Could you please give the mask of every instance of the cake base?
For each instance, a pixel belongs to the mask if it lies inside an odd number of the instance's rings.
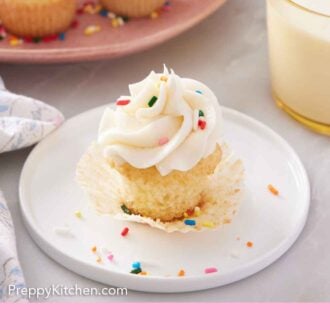
[[[122,203],[120,198],[121,180],[120,174],[110,166],[102,155],[100,148],[94,143],[83,156],[78,164],[76,177],[78,183],[84,190],[87,194],[92,207],[100,214],[113,216],[117,221],[131,221],[141,223],[169,232],[179,231],[184,233],[194,231],[209,230],[213,230],[217,228],[221,225],[230,223],[238,210],[242,194],[243,181],[244,175],[244,169],[242,161],[236,157],[227,145],[221,146],[223,153],[222,159],[215,171],[210,177],[210,182],[208,188],[205,192],[203,198],[203,202],[200,206],[200,215],[188,217],[195,221],[195,225],[187,225],[184,218],[175,221],[167,222],[139,215],[124,213],[121,207]],[[114,183],[110,187],[108,182]]]

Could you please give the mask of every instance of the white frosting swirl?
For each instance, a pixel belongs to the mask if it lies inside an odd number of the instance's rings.
[[[122,163],[126,162],[136,168],[142,169],[156,166],[161,175],[168,175],[172,170],[187,171],[194,167],[200,160],[210,155],[215,150],[217,143],[221,142],[222,111],[216,97],[208,87],[201,83],[192,79],[180,78],[173,71],[169,72],[165,67],[163,75],[151,72],[147,78],[140,82],[129,86],[131,96],[120,97],[119,103],[129,103],[125,105],[117,105],[116,109],[107,109],[102,118],[99,130],[98,143],[103,146],[104,156],[113,158],[117,162]]]

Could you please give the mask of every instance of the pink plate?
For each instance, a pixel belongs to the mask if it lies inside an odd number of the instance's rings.
[[[123,26],[119,28],[112,28],[110,19],[102,17],[98,14],[94,15],[88,14],[78,15],[79,24],[77,28],[69,30],[65,35],[65,41],[58,40],[46,43],[42,42],[38,44],[30,43],[24,43],[19,46],[10,46],[7,38],[0,43],[0,62],[7,62],[43,63],[58,62],[70,62],[102,59],[119,57],[146,49],[161,43],[185,31],[204,19],[225,3],[226,0],[172,0],[170,10],[161,12],[160,16],[156,19],[145,18],[141,19],[133,19]],[[84,36],[84,29],[90,25],[97,25],[101,26],[101,31],[89,36]]]

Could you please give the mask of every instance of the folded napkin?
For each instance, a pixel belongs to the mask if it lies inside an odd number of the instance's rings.
[[[6,90],[0,77],[0,153],[18,149],[32,145],[39,141],[51,132],[62,123],[64,119],[61,113],[56,109],[40,101],[12,93]]]
[[[30,146],[41,140],[59,126],[63,122],[64,118],[58,110],[40,101],[27,97],[15,94],[7,91],[0,77],[0,153],[11,151]],[[0,189],[0,301],[21,302],[26,301],[24,297],[19,294],[9,294],[8,287],[14,285],[17,289],[25,286],[25,282],[17,256],[15,234],[12,219],[3,195]]]

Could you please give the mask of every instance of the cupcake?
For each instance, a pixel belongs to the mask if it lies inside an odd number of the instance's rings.
[[[150,14],[154,11],[160,8],[165,4],[165,0],[100,0],[102,5],[107,9],[119,15],[131,17],[141,17],[146,16]]]
[[[138,83],[129,86],[130,96],[123,96],[118,99],[114,109],[110,108],[106,110],[100,124],[98,138],[96,142],[87,153],[78,166],[78,179],[86,189],[97,208],[103,205],[103,212],[111,213],[111,205],[112,195],[116,194],[124,212],[167,222],[181,220],[187,212],[203,207],[205,195],[212,180],[211,179],[221,161],[222,155],[221,141],[222,111],[216,97],[208,87],[196,80],[181,78],[172,71],[170,72],[165,68],[162,74],[151,72],[148,77]],[[111,169],[115,174],[103,175]]]
[[[48,36],[60,33],[66,30],[72,22],[74,18],[76,10],[76,0],[0,0],[0,19],[7,30],[12,33],[18,36],[35,37],[39,37]]]

